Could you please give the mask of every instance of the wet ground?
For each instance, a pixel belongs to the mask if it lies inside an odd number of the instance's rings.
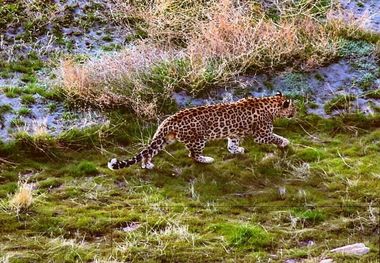
[[[380,89],[380,72],[378,64],[372,53],[374,47],[355,43],[348,43],[345,58],[330,65],[325,66],[311,72],[294,72],[290,70],[274,74],[265,74],[240,76],[228,85],[214,90],[200,98],[194,98],[183,92],[173,94],[173,98],[180,107],[196,106],[221,102],[234,101],[247,96],[264,96],[271,95],[278,91],[302,101],[307,112],[327,117],[344,112],[360,111],[366,114],[371,114],[380,109],[380,93],[375,96],[368,96],[373,92]],[[100,56],[104,53],[124,47],[131,32],[126,28],[119,25],[95,22],[89,27],[84,26],[80,21],[90,15],[103,15],[96,7],[97,1],[61,1],[55,0],[56,10],[54,14],[58,18],[63,17],[69,13],[77,20],[74,24],[70,22],[63,24],[58,35],[48,24],[48,30],[31,43],[20,39],[20,35],[25,34],[25,29],[21,27],[9,27],[2,36],[0,48],[0,58],[12,60],[15,54],[26,54],[31,51],[36,51],[42,59],[48,59],[66,54],[81,56]],[[67,109],[62,102],[48,100],[35,93],[35,102],[28,106],[22,104],[20,96],[13,98],[7,97],[3,91],[4,87],[22,87],[28,84],[22,80],[23,73],[13,72],[8,76],[0,76],[0,106],[9,105],[11,110],[0,113],[0,140],[7,140],[12,138],[12,134],[20,130],[26,130],[32,133],[39,129],[44,129],[51,134],[56,135],[67,129],[88,127],[94,124],[101,124],[107,122],[106,118],[93,110],[77,110]],[[380,1],[372,0],[365,1],[347,0],[341,0],[342,8],[353,12],[357,18],[367,16],[365,27],[380,33]],[[338,107],[326,108],[327,104],[339,96],[351,96],[355,96]],[[46,68],[35,72],[39,83],[46,83],[52,72],[46,72]],[[30,114],[20,114],[25,108],[29,108]]]

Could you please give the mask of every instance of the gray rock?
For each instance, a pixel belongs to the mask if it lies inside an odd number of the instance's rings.
[[[353,244],[337,248],[331,250],[331,252],[337,253],[341,253],[354,255],[358,255],[360,256],[368,253],[370,249],[367,247],[362,243],[357,243]]]
[[[333,263],[334,262],[333,259],[324,259],[319,262],[320,263]]]

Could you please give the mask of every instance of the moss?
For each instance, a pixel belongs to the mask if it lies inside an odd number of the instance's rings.
[[[298,158],[306,162],[313,162],[318,161],[327,157],[326,153],[321,149],[313,148],[305,148],[297,151],[294,157],[297,158]]]
[[[342,39],[340,43],[339,54],[342,57],[352,56],[359,57],[370,55],[374,52],[374,45],[366,41],[362,40],[352,40]]]
[[[94,175],[98,173],[98,171],[95,164],[91,162],[86,161],[82,161],[78,164],[76,173],[78,174],[89,175]]]
[[[43,189],[49,189],[58,187],[64,183],[64,181],[62,179],[58,178],[46,178],[48,179],[38,182],[38,186]]]
[[[297,72],[291,72],[293,73],[288,73],[283,75],[281,80],[282,80],[281,86],[282,90],[286,92],[288,96],[300,96],[300,94],[303,98],[306,94],[311,93],[311,87],[308,82],[308,80],[305,74]]]

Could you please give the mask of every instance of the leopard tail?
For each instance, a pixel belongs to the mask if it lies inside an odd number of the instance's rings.
[[[125,168],[137,163],[138,163],[147,159],[150,159],[159,153],[169,142],[169,137],[167,133],[163,130],[158,130],[154,136],[149,146],[136,155],[130,159],[124,160],[119,160],[115,158],[109,161],[108,164],[108,168],[112,169],[112,170]]]

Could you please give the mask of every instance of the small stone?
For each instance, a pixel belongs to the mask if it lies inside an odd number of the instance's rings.
[[[286,188],[284,187],[279,187],[278,190],[279,195],[281,198],[285,198],[286,194]]]
[[[123,231],[126,232],[132,232],[138,229],[138,227],[139,229],[141,225],[140,224],[136,222],[133,222],[127,225],[127,226],[122,228]]]
[[[324,259],[319,262],[320,263],[333,263],[334,262],[333,259]]]
[[[298,262],[294,259],[288,259],[283,262],[285,263],[296,263]]]
[[[341,253],[348,254],[356,255],[360,256],[368,253],[370,249],[367,247],[362,243],[356,243],[354,244],[345,246],[337,248],[331,250],[331,252],[337,253]]]

